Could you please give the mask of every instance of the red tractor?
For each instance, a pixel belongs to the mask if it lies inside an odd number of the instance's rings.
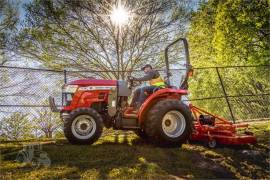
[[[183,38],[179,38],[167,46],[165,50],[166,78],[167,88],[157,88],[150,94],[142,105],[137,113],[131,112],[128,103],[128,99],[131,95],[133,86],[135,88],[135,83],[131,80],[126,81],[122,80],[114,80],[86,79],[73,81],[68,83],[63,86],[63,94],[65,105],[60,110],[56,108],[53,97],[50,97],[49,100],[52,111],[59,111],[64,122],[64,133],[69,142],[73,144],[91,144],[98,140],[101,135],[103,130],[103,126],[117,130],[132,130],[142,138],[147,138],[149,141],[162,146],[179,146],[187,141],[192,132],[192,126],[193,119],[192,114],[188,106],[181,102],[181,97],[187,94],[187,82],[189,73],[191,70],[187,40]],[[171,76],[168,58],[168,51],[170,47],[180,41],[182,41],[184,46],[187,71],[184,79],[178,88],[170,84],[170,76]]]

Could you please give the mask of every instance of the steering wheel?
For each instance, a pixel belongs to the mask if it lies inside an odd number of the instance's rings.
[[[138,81],[134,81],[133,77],[132,76],[128,76],[127,79],[129,83],[129,88],[132,89],[132,87],[135,87],[140,85],[142,83]]]

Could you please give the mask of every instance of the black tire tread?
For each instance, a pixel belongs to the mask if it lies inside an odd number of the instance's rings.
[[[174,100],[166,99],[168,100],[164,100],[160,101],[153,106],[148,112],[145,124],[145,131],[151,142],[160,146],[172,147],[179,146],[188,140],[191,134],[192,130],[192,125],[193,119],[192,114],[188,106],[184,104],[178,100]],[[161,128],[161,123],[163,116],[170,110],[179,110],[184,116],[186,120],[186,129],[183,134],[179,137],[175,139],[171,139],[164,134]]]

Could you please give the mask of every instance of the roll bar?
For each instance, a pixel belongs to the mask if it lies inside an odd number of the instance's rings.
[[[168,80],[168,85],[170,85],[170,78],[169,78],[171,74],[170,71],[168,56],[168,51],[170,47],[180,41],[183,41],[185,53],[186,65],[186,70],[187,68],[186,75],[184,81],[180,84],[180,88],[183,89],[187,89],[188,87],[188,83],[187,85],[189,71],[193,68],[192,67],[190,63],[190,58],[189,54],[188,43],[186,38],[179,38],[177,39],[168,45],[165,49],[165,59],[166,69],[166,73]]]

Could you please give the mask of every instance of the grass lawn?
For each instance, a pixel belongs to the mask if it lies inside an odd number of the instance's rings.
[[[38,167],[34,166],[30,163],[19,163],[14,161],[19,150],[22,150],[22,143],[0,143],[1,152],[0,179],[57,179],[61,178],[72,179],[137,179],[182,179],[192,178],[196,179],[201,178],[220,178],[261,179],[270,179],[269,162],[270,162],[269,151],[269,138],[270,126],[268,121],[264,123],[252,124],[250,129],[258,136],[258,143],[254,146],[230,147],[221,147],[214,149],[210,149],[201,144],[185,144],[180,148],[160,148],[150,145],[132,133],[125,135],[104,136],[98,142],[93,145],[85,146],[77,146],[68,144],[65,140],[47,141],[41,141],[43,149],[48,155],[52,164],[48,167]]]

